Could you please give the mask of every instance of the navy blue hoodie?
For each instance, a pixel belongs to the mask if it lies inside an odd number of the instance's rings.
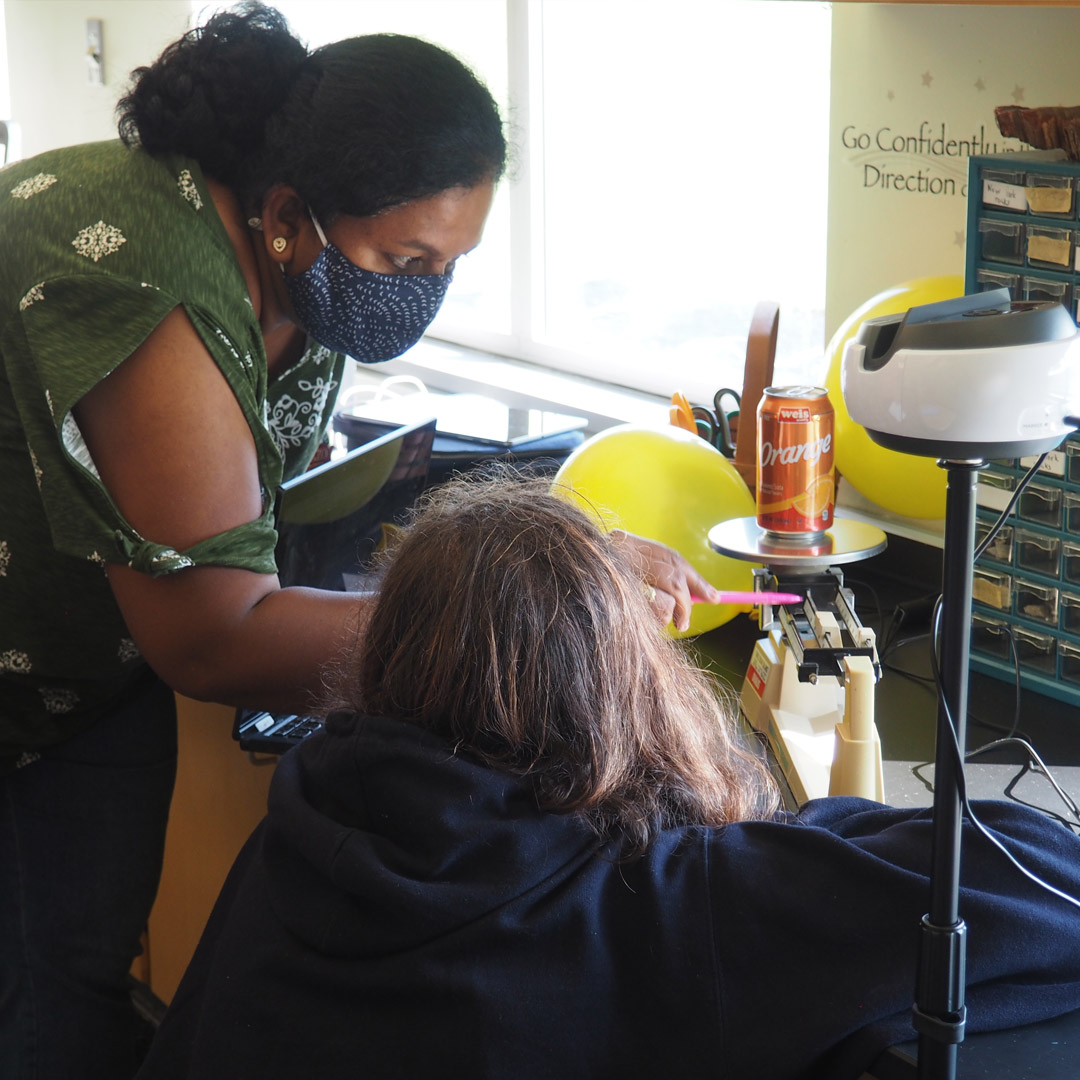
[[[266,815],[238,859],[138,1080],[204,1080],[451,1076],[524,1080],[652,1076],[742,1078],[857,1077],[887,1044],[910,1039],[920,919],[927,910],[931,823],[928,811],[900,810],[853,798],[820,799],[782,820],[666,831],[643,858],[623,863],[575,816],[539,812],[529,782],[482,766],[420,728],[391,720],[338,716],[278,764]],[[968,1032],[1011,1026],[1080,1008],[1080,910],[1029,883],[966,825],[960,912],[968,924]],[[1029,868],[1073,895],[1080,895],[1080,838],[1035,811],[995,801],[976,808]]]

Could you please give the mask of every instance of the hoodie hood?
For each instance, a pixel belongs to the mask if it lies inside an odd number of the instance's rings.
[[[530,781],[486,767],[455,751],[449,742],[405,721],[338,713],[330,716],[322,729],[280,760],[271,787],[263,839],[269,868],[270,904],[288,929],[316,951],[347,958],[376,957],[414,948],[480,918],[553,878],[571,874],[603,844],[578,816],[541,814]]]

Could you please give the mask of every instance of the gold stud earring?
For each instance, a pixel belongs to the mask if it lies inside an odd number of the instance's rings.
[[[273,250],[279,254],[283,252],[287,245],[287,239],[281,236],[278,236],[273,239],[272,244]]]

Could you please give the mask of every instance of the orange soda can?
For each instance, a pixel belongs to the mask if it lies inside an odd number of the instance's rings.
[[[757,410],[757,449],[756,482],[757,522],[762,529],[776,534],[810,536],[821,533],[832,525],[835,489],[833,470],[833,436],[834,414],[826,389],[818,387],[766,387]]]

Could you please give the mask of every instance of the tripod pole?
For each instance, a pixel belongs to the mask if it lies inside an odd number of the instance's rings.
[[[940,642],[941,700],[939,704],[934,783],[932,860],[929,913],[923,917],[914,1023],[919,1035],[919,1080],[951,1080],[955,1077],[958,1045],[963,1041],[965,1024],[966,927],[959,914],[959,884],[962,808],[950,725],[962,756],[966,743],[969,648],[977,475],[984,461],[939,461],[947,471],[947,479]]]

